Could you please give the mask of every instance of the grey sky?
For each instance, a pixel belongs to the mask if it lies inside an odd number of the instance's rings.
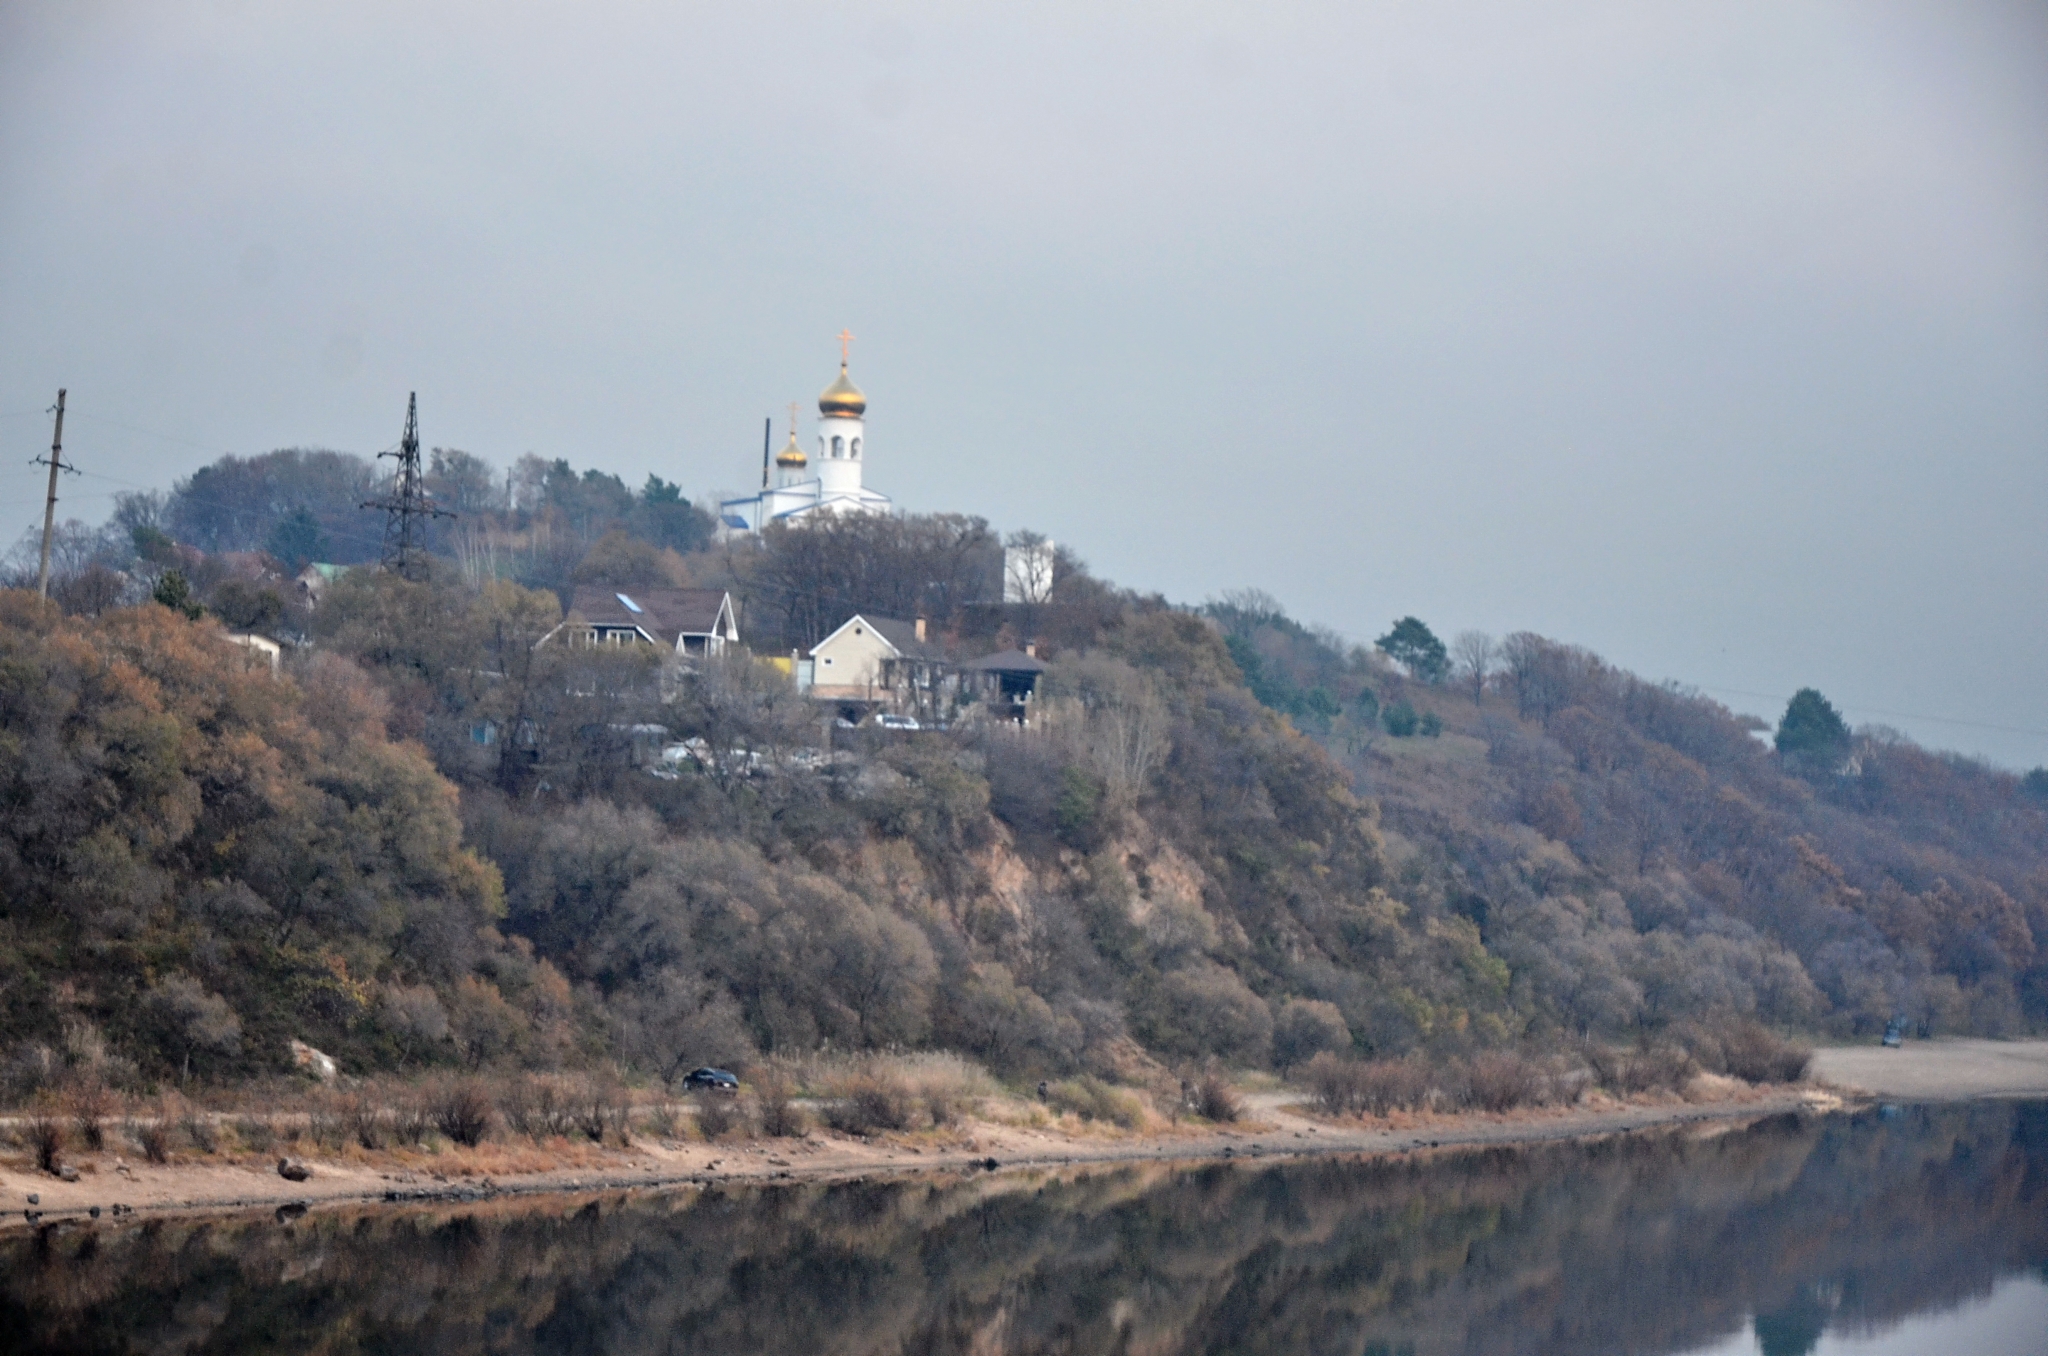
[[[704,490],[744,487],[757,472],[761,418],[829,381],[844,325],[870,405],[870,482],[915,510],[956,509],[1051,533],[1113,579],[1190,600],[1249,583],[1359,639],[1412,611],[1440,631],[1536,629],[1771,716],[1794,687],[1813,683],[1862,720],[2027,767],[2048,751],[2048,9],[2037,4],[1057,5],[9,3],[0,9],[0,453],[0,515],[32,522],[54,388],[72,390],[67,448],[90,471],[160,486],[221,452],[310,444],[373,452],[396,441],[408,390],[419,391],[425,440],[506,461],[528,450]],[[109,501],[77,498],[66,509],[97,520]]]

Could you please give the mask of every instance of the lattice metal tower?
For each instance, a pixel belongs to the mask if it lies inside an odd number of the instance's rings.
[[[425,523],[433,518],[455,518],[455,512],[433,505],[424,487],[421,471],[415,393],[410,394],[405,429],[398,451],[379,453],[379,458],[392,457],[398,461],[390,495],[363,503],[362,508],[384,510],[387,516],[382,549],[382,567],[408,579],[418,579],[425,574],[428,558],[425,540]]]

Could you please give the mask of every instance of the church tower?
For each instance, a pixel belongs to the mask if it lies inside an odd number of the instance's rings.
[[[808,468],[808,459],[797,442],[797,404],[792,402],[790,408],[791,421],[788,442],[775,457],[777,475],[776,488],[791,488],[811,478]]]
[[[865,396],[848,376],[851,333],[841,332],[842,360],[838,378],[819,396],[819,422],[815,457],[800,447],[797,425],[798,405],[790,405],[791,427],[788,442],[773,459],[773,478],[765,474],[759,493],[720,501],[719,513],[721,533],[761,532],[774,522],[795,525],[818,513],[892,512],[892,499],[863,485]]]
[[[819,397],[820,415],[816,466],[823,496],[846,495],[859,496],[862,490],[865,396],[850,380],[847,369],[853,335],[843,330],[839,337],[842,347],[842,361],[839,376]]]

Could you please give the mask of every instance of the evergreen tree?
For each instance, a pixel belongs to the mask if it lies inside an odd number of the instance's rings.
[[[192,620],[196,620],[204,614],[204,608],[193,595],[189,582],[180,570],[172,569],[166,571],[158,582],[152,594],[154,601]]]
[[[1446,648],[1425,623],[1412,615],[1398,620],[1390,631],[1375,642],[1377,647],[1405,668],[1418,680],[1434,685],[1441,682],[1449,672],[1449,658]]]
[[[1814,688],[1801,688],[1790,701],[1775,736],[1775,747],[1782,758],[1802,771],[1830,773],[1839,767],[1849,752],[1852,737],[1849,728],[1837,710]]]
[[[306,505],[294,506],[290,514],[278,521],[267,536],[265,548],[268,553],[295,571],[302,569],[307,563],[325,558],[328,543],[317,519]]]

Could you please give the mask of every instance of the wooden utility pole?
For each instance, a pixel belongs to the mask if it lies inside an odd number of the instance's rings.
[[[61,441],[67,391],[60,389],[55,410],[55,428],[51,453],[48,459],[36,458],[36,464],[48,464],[50,471],[40,554],[38,590],[40,597],[47,600],[54,519],[59,471],[71,469],[61,465]]]

